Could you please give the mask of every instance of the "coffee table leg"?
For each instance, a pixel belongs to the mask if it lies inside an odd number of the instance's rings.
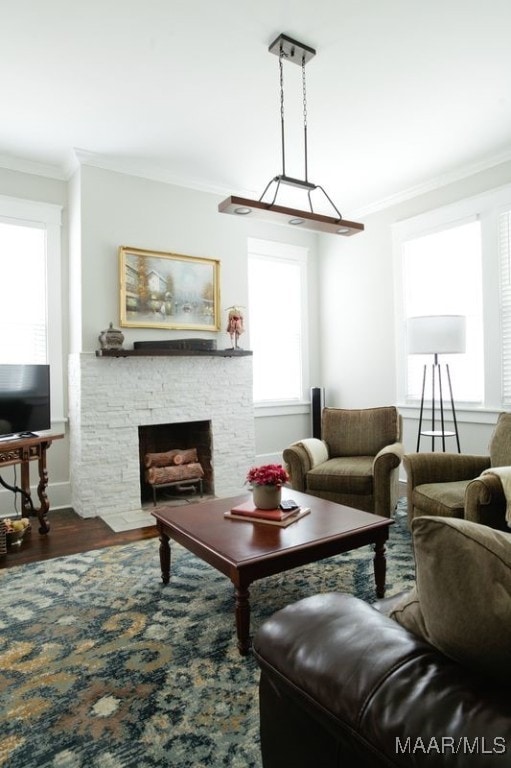
[[[385,540],[377,541],[374,546],[374,572],[376,588],[376,594],[378,598],[383,598],[385,593],[386,569],[385,544]]]
[[[241,655],[248,655],[250,648],[250,615],[249,590],[236,586],[235,585],[236,606],[235,610],[236,618],[236,624],[238,643],[238,648]]]
[[[165,534],[161,529],[159,538],[160,544],[159,551],[162,583],[169,584],[170,576],[171,554],[170,549],[169,536]]]

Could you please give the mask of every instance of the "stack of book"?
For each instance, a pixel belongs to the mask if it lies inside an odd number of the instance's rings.
[[[268,510],[257,509],[252,502],[247,502],[234,507],[229,511],[224,513],[224,516],[231,519],[254,522],[259,522],[284,527],[289,525],[304,516],[311,512],[309,507],[297,507],[291,510],[283,510],[279,508]]]

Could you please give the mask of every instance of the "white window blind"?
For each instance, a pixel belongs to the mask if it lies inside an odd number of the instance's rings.
[[[306,357],[303,327],[306,302],[304,297],[305,287],[303,249],[297,247],[295,257],[290,256],[290,246],[282,246],[285,257],[272,255],[280,250],[278,244],[252,241],[248,262],[248,274],[250,341],[253,352],[254,402],[259,403],[297,402],[303,400],[305,361]]]
[[[407,240],[403,244],[403,277],[405,320],[412,316],[460,314],[466,317],[466,354],[442,355],[438,362],[449,364],[455,399],[467,403],[481,403],[484,397],[482,274],[481,259],[481,228],[479,219],[444,227],[436,231]],[[432,355],[407,355],[407,400],[420,399],[424,364],[430,365],[433,361]]]
[[[510,245],[511,227],[511,211],[506,211],[498,216],[498,245],[500,269],[500,309],[502,356],[502,376],[501,389],[502,405],[506,407],[511,406],[511,263],[511,249]]]
[[[0,221],[0,283],[2,287],[2,300],[0,304],[0,362],[5,363],[48,363],[47,345],[46,233],[44,228],[33,226],[5,223]]]
[[[0,343],[0,363],[46,363],[50,365],[51,403],[52,422],[64,421],[65,398],[62,343],[63,327],[61,267],[61,206],[55,204],[16,198],[0,195]]]

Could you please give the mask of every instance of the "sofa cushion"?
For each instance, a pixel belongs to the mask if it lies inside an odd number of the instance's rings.
[[[416,565],[416,588],[395,607],[391,614],[393,618],[415,634],[425,639],[449,657],[486,675],[511,682],[511,534],[499,531],[461,519],[424,516],[413,519],[412,526]]]
[[[370,494],[373,492],[373,457],[367,456],[352,456],[354,457],[337,458],[331,459],[311,469],[307,474],[307,490],[337,493]]]
[[[419,485],[414,488],[412,494],[412,500],[413,506],[419,508],[422,515],[432,515],[456,517],[464,517],[464,500],[466,487],[471,480],[460,480],[462,481],[431,483]]]
[[[328,445],[330,457],[345,456],[375,456],[382,448],[399,440],[400,428],[399,413],[393,405],[384,407],[365,409],[348,409],[324,408],[322,412],[322,437]]]

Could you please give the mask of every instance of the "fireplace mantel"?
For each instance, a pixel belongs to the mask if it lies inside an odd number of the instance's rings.
[[[240,357],[253,355],[253,351],[238,349],[210,350],[194,350],[172,349],[148,348],[142,348],[138,349],[106,349],[96,350],[96,357],[117,357],[156,356],[160,357],[165,356],[172,356],[211,357]]]

